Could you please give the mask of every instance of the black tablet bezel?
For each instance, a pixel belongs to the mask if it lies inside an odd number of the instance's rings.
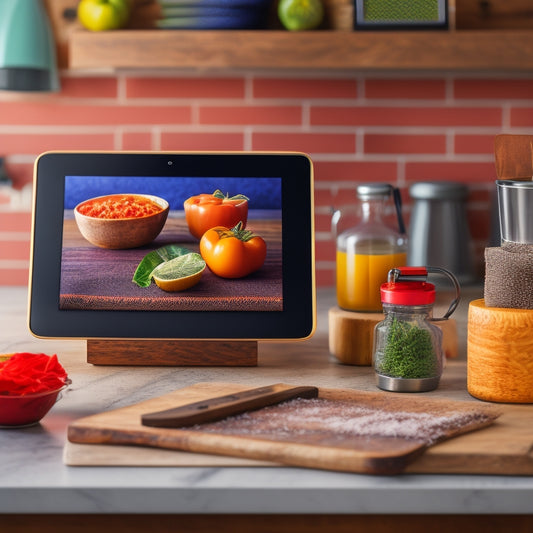
[[[314,252],[313,193],[313,166],[309,157],[303,153],[223,152],[47,152],[37,158],[34,169],[34,195],[31,262],[30,269],[29,328],[34,336],[45,338],[83,338],[204,339],[251,339],[260,340],[303,339],[313,335],[316,323],[316,308]],[[283,311],[111,311],[63,310],[59,306],[65,175],[143,176],[234,177],[280,177],[282,192],[282,259]]]

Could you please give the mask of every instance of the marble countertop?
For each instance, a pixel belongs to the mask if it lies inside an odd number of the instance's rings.
[[[26,328],[27,291],[23,288],[0,287],[0,353],[19,351],[36,351],[57,354],[73,381],[69,390],[40,424],[31,428],[0,430],[0,513],[235,513],[369,514],[374,513],[532,514],[533,478],[516,476],[436,475],[373,476],[284,467],[77,467],[63,465],[63,451],[68,423],[77,418],[142,401],[201,381],[224,381],[248,384],[252,386],[281,381],[335,387],[375,390],[372,368],[340,365],[328,354],[327,331],[327,309],[335,303],[331,291],[319,291],[318,328],[312,339],[298,344],[289,357],[284,343],[259,343],[259,366],[248,368],[151,367],[105,367],[86,364],[85,342],[77,340],[47,340],[33,338]],[[466,378],[449,365],[444,374],[441,387],[428,395],[445,397],[448,386],[460,387],[467,399]],[[459,312],[464,318],[469,298],[463,298]],[[463,326],[459,335],[464,359],[465,330]]]

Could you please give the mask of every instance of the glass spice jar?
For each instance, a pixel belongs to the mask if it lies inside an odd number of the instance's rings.
[[[432,267],[400,267],[389,271],[388,282],[383,284],[380,289],[385,319],[376,325],[374,333],[373,363],[377,379],[377,386],[384,390],[399,392],[420,392],[432,390],[438,387],[442,373],[444,361],[442,345],[442,330],[430,322],[438,320],[447,320],[459,303],[459,285],[454,275],[443,269]],[[434,319],[432,313],[436,294],[434,285],[426,281],[428,272],[440,272],[449,277],[455,286],[456,296],[446,314],[442,318]]]
[[[336,236],[336,293],[339,307],[346,310],[364,312],[381,312],[380,286],[387,278],[387,273],[391,268],[405,265],[407,256],[407,240],[401,214],[399,191],[387,183],[366,183],[357,186],[357,196],[360,202],[361,218],[358,224],[343,231]],[[395,230],[385,222],[385,209],[390,197],[394,196],[398,220],[399,230]],[[335,214],[335,233],[343,213],[340,211]]]

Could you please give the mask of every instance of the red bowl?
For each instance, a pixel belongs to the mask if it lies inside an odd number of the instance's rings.
[[[30,426],[38,423],[48,412],[52,407],[60,398],[60,392],[68,386],[69,382],[66,382],[64,386],[55,390],[32,394],[22,395],[0,395],[0,427],[5,428]]]

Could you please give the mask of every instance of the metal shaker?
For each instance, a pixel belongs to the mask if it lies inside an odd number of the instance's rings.
[[[410,195],[414,200],[410,221],[408,234],[409,246],[407,260],[408,265],[433,265],[450,270],[462,284],[471,283],[475,279],[473,267],[473,254],[468,223],[466,213],[466,201],[468,190],[465,184],[443,181],[419,182],[412,185],[409,190]]]

